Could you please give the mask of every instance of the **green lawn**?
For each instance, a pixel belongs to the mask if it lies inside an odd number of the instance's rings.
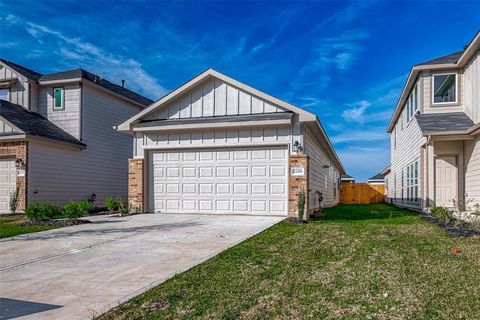
[[[472,238],[452,238],[436,226],[422,220],[414,213],[382,204],[376,205],[344,205],[328,209],[324,218],[304,225],[283,222],[197,266],[190,270],[175,277],[105,314],[103,319],[292,319],[480,319],[480,240]],[[455,254],[451,251],[458,246],[462,253]]]
[[[28,221],[25,215],[14,215],[4,216],[0,215],[0,238],[4,238],[22,234],[32,233],[46,230],[58,228],[57,226],[21,226],[18,224]]]

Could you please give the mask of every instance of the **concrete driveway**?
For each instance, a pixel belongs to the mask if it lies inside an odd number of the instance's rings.
[[[127,217],[97,217],[89,218],[93,223],[0,240],[0,320],[19,317],[27,319],[88,319],[91,315],[102,312],[164,281],[175,274],[182,272],[282,220],[281,217],[194,215],[183,214],[143,214]]]

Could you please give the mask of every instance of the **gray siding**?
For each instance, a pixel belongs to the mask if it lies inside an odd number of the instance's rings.
[[[81,90],[79,82],[74,84],[58,85],[64,88],[64,103],[65,107],[64,110],[53,110],[53,86],[41,87],[39,93],[39,108],[38,112],[43,116],[56,125],[76,138],[80,140],[80,104]]]
[[[477,135],[473,141],[465,141],[465,195],[466,199],[474,200],[472,204],[476,203],[480,203],[480,135]]]
[[[84,85],[82,89],[82,112],[83,116],[82,127],[82,137],[87,146],[86,150],[82,150],[51,144],[32,142],[30,148],[29,187],[29,201],[49,201],[62,204],[70,199],[85,199],[93,193],[97,194],[97,204],[102,206],[104,198],[110,196],[127,198],[128,174],[128,160],[132,155],[132,141],[131,136],[114,131],[113,126],[126,120],[139,111],[139,108],[112,96],[89,85]]]
[[[308,197],[309,201],[309,209],[319,209],[319,203],[316,191],[322,193],[323,197],[322,205],[329,207],[338,204],[340,196],[338,186],[335,195],[334,192],[335,181],[338,181],[340,168],[335,168],[332,160],[328,157],[324,147],[319,144],[311,131],[307,129],[305,132],[306,150],[306,154],[310,157],[309,164],[309,189],[311,190]],[[324,165],[328,165],[328,168],[324,168]]]
[[[285,111],[280,107],[272,104],[264,100],[243,91],[218,79],[208,79],[203,82],[145,119],[175,119],[180,118],[203,117],[263,113],[281,112]]]
[[[0,134],[3,134],[16,133],[16,129],[15,131],[10,125],[5,122],[1,120],[0,121]]]
[[[476,123],[480,122],[480,50],[476,54],[464,69],[463,81],[464,99],[464,105],[466,114]]]
[[[10,102],[21,105],[26,108],[30,107],[29,106],[28,89],[28,80],[11,69],[0,64],[0,80],[5,79],[16,78],[17,80],[14,86],[10,87],[9,98]]]

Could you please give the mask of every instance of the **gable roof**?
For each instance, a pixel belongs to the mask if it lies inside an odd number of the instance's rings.
[[[341,176],[341,180],[352,181],[350,180],[355,180],[355,178],[347,174],[342,174]]]
[[[314,121],[317,119],[316,115],[265,93],[227,76],[210,68],[203,72],[188,81],[176,89],[167,94],[136,115],[121,124],[117,126],[118,130],[123,131],[130,131],[132,125],[139,122],[144,117],[165,106],[170,102],[182,94],[187,90],[193,87],[207,78],[216,78],[238,88],[261,98],[286,109],[297,113],[300,117],[300,121]]]
[[[0,100],[0,116],[20,130],[24,133],[31,136],[36,136],[68,143],[84,148],[87,146],[83,143],[39,114],[28,110],[18,104],[14,104],[4,100]]]
[[[369,178],[368,181],[375,180],[384,180],[384,175],[380,173],[379,173],[375,175],[374,176]]]
[[[30,69],[12,62],[7,60],[3,59],[0,58],[1,63],[2,62],[11,68],[25,77],[32,80],[37,81],[42,75],[39,73]]]
[[[126,88],[111,82],[97,75],[80,68],[43,75],[37,72],[1,58],[0,61],[11,68],[29,79],[40,83],[50,81],[56,81],[72,79],[83,79],[100,86],[108,90],[133,101],[143,106],[149,105],[154,101]]]
[[[387,132],[391,133],[397,120],[403,109],[406,101],[413,87],[420,72],[427,70],[436,70],[457,69],[463,67],[474,55],[480,48],[480,30],[465,49],[448,55],[444,56],[422,63],[413,66],[409,73],[407,80],[402,90],[387,128]]]
[[[433,65],[449,63],[456,63],[461,56],[465,50],[461,50],[450,54],[433,59],[422,63],[416,64],[414,65],[416,66]]]
[[[474,126],[474,122],[463,112],[453,112],[449,113],[427,114],[418,114],[415,116],[418,123],[423,134],[438,132],[462,132],[467,130]]]

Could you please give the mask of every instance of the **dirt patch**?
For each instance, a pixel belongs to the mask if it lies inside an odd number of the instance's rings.
[[[480,236],[480,229],[476,228],[472,225],[468,223],[464,222],[460,220],[451,220],[447,222],[443,221],[436,217],[425,214],[421,214],[421,218],[432,223],[447,231],[451,237],[469,237]]]
[[[52,220],[40,221],[24,222],[19,224],[19,226],[25,227],[32,226],[54,226],[65,227],[83,224],[91,223],[91,221],[83,219],[78,219],[74,220]]]

